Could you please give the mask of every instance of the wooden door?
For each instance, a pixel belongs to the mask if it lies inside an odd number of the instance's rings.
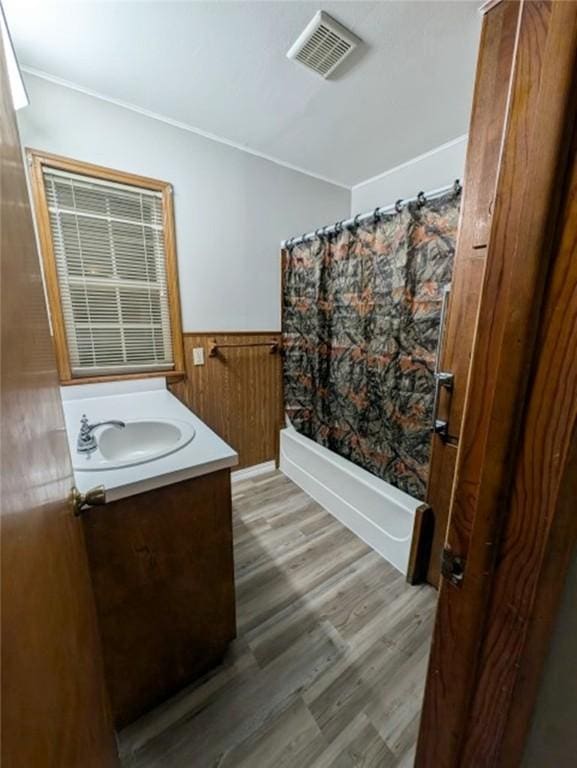
[[[516,0],[511,0],[490,8],[484,16],[478,59],[464,181],[464,190],[447,319],[442,335],[440,370],[454,374],[452,391],[441,388],[437,417],[448,424],[445,436],[435,434],[433,438],[427,501],[432,510],[434,521],[433,539],[427,577],[428,582],[435,586],[439,585],[441,556],[446,533],[459,438],[461,433],[464,403],[487,251],[488,239],[495,196],[501,143],[505,121],[509,85],[520,5]]]
[[[418,768],[515,767],[520,763],[523,739],[535,694],[535,681],[546,647],[547,622],[551,621],[575,534],[574,498],[577,427],[577,274],[576,215],[577,179],[574,135],[577,75],[577,2],[525,1],[521,3],[494,209],[488,238],[487,255],[446,539],[449,566],[441,585],[415,764]]]
[[[19,141],[3,55],[0,48],[1,256],[1,309],[2,503],[1,507],[2,645],[2,765],[6,768],[107,768],[118,764],[104,686],[94,606],[80,520],[75,518],[67,501],[73,481],[53,349],[50,334]]]

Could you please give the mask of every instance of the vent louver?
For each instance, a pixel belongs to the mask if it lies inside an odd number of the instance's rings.
[[[337,67],[361,42],[359,38],[323,11],[319,11],[314,17],[287,53],[287,57],[297,61],[326,79]]]

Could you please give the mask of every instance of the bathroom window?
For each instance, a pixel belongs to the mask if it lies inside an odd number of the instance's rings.
[[[35,203],[45,275],[60,376],[63,383],[169,373],[178,374],[183,368],[180,310],[175,260],[171,186],[166,183],[29,151]]]

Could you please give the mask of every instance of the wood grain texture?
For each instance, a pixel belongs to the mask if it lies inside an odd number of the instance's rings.
[[[434,521],[432,509],[428,504],[422,503],[415,511],[413,530],[406,577],[409,584],[419,584],[426,580],[427,574],[427,568],[430,560],[434,526]]]
[[[271,354],[269,347],[247,347],[220,350],[217,357],[209,357],[210,344],[215,338],[218,343],[229,344],[281,341],[281,334],[272,332],[254,333],[209,333],[198,334],[184,333],[186,380],[172,385],[170,390],[239,453],[239,468],[278,459],[279,432],[283,421],[282,398],[282,359],[279,353]],[[202,367],[193,365],[192,354],[195,347],[203,347],[205,363]]]
[[[416,766],[442,768],[462,765],[463,751],[468,754],[473,701],[501,679],[498,664],[484,670],[483,690],[480,690],[480,640],[492,630],[485,620],[495,568],[500,580],[503,566],[500,535],[504,522],[511,520],[510,493],[547,274],[552,258],[561,179],[566,174],[567,130],[572,121],[575,104],[573,86],[577,48],[577,3],[526,2],[522,5],[499,176],[460,444],[447,538],[449,549],[466,560],[465,576],[460,588],[442,582],[422,716]],[[490,717],[485,709],[482,722],[487,731],[483,739],[492,756],[477,763],[481,766],[501,766],[498,747],[490,748],[506,723],[508,710],[502,699],[491,701]],[[522,622],[511,632],[510,641],[520,641]]]
[[[452,392],[441,389],[438,417],[447,420],[452,442],[445,442],[436,434],[433,438],[427,500],[433,510],[435,524],[428,575],[429,582],[437,587],[440,577],[440,561],[446,533],[456,457],[456,444],[461,433],[465,397],[485,264],[487,242],[496,190],[500,149],[506,115],[506,107],[520,5],[516,2],[504,2],[485,16],[482,30],[469,135],[462,206],[456,248],[451,295],[441,355],[441,370],[453,372],[454,384]]]
[[[511,501],[500,547],[500,560],[493,587],[479,664],[480,671],[463,759],[464,764],[498,764],[502,739],[507,738],[508,757],[506,765],[519,765],[546,649],[562,591],[563,580],[577,541],[577,371],[577,159],[573,154],[573,172],[561,226],[561,240],[550,279],[537,344],[538,352],[515,471]],[[495,710],[512,713],[515,729],[509,718],[493,721],[487,714]]]
[[[186,378],[185,371],[180,371],[170,370],[172,371],[126,374],[122,374],[122,381],[132,380],[149,379],[163,377],[170,383],[180,381]],[[64,387],[70,386],[74,386],[78,384],[103,383],[118,380],[119,376],[111,375],[84,377],[80,379],[71,379],[67,381],[60,381],[60,385]]]
[[[427,491],[427,500],[431,508],[433,516],[433,527],[430,551],[427,567],[427,582],[438,588],[440,581],[440,567],[441,557],[446,535],[452,489],[453,485],[457,454],[457,445],[449,442],[443,443],[434,436],[433,441]]]
[[[501,3],[507,0],[486,0],[480,5],[479,11],[481,14],[485,14],[492,10],[493,8]]]
[[[48,167],[110,181],[157,191],[162,195],[166,280],[172,339],[174,368],[168,371],[168,378],[179,377],[184,371],[184,364],[181,319],[180,296],[178,281],[172,187],[169,183],[27,148],[26,153],[30,168],[31,189],[38,232],[55,349],[61,384],[97,383],[101,382],[150,377],[150,373],[115,374],[89,377],[73,377],[71,370],[52,236],[52,232],[43,176],[43,168]],[[156,371],[153,375],[158,377],[163,372]]]
[[[157,191],[162,193],[166,188],[171,186],[170,182],[127,172],[98,165],[31,148],[26,148],[26,154],[38,160],[42,166],[43,165],[82,175],[88,175],[118,183]]]
[[[410,587],[399,573],[281,474],[277,472],[233,484],[234,541],[239,635],[222,667],[120,733],[120,746],[124,768],[179,768],[183,766],[235,768],[354,768],[409,768],[413,753],[436,593],[430,586]]]
[[[72,377],[65,326],[58,280],[57,268],[52,239],[50,220],[48,206],[42,172],[41,157],[28,151],[27,157],[30,168],[31,189],[43,267],[43,276],[49,308],[53,342],[60,382],[72,381]]]
[[[173,199],[173,189],[171,184],[164,184],[162,188],[163,214],[163,227],[166,275],[166,284],[172,341],[174,369],[176,373],[185,371],[181,312],[180,291],[177,265],[175,225]]]
[[[122,727],[219,663],[235,633],[235,619],[230,486],[230,470],[223,470],[87,510],[83,515],[84,528],[103,650],[105,671],[115,726]]]
[[[72,471],[58,383],[20,146],[0,41],[1,327],[2,338],[1,393],[2,422],[1,465],[2,712],[1,763],[8,768],[112,768],[118,764],[104,681],[94,605],[80,521],[75,518],[67,501],[72,484]]]

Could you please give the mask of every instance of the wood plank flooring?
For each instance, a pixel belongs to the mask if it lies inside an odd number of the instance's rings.
[[[124,730],[119,737],[123,768],[371,768],[408,768],[412,765],[437,593],[429,586],[409,587],[403,577],[278,471],[233,485],[238,635],[221,667]]]

